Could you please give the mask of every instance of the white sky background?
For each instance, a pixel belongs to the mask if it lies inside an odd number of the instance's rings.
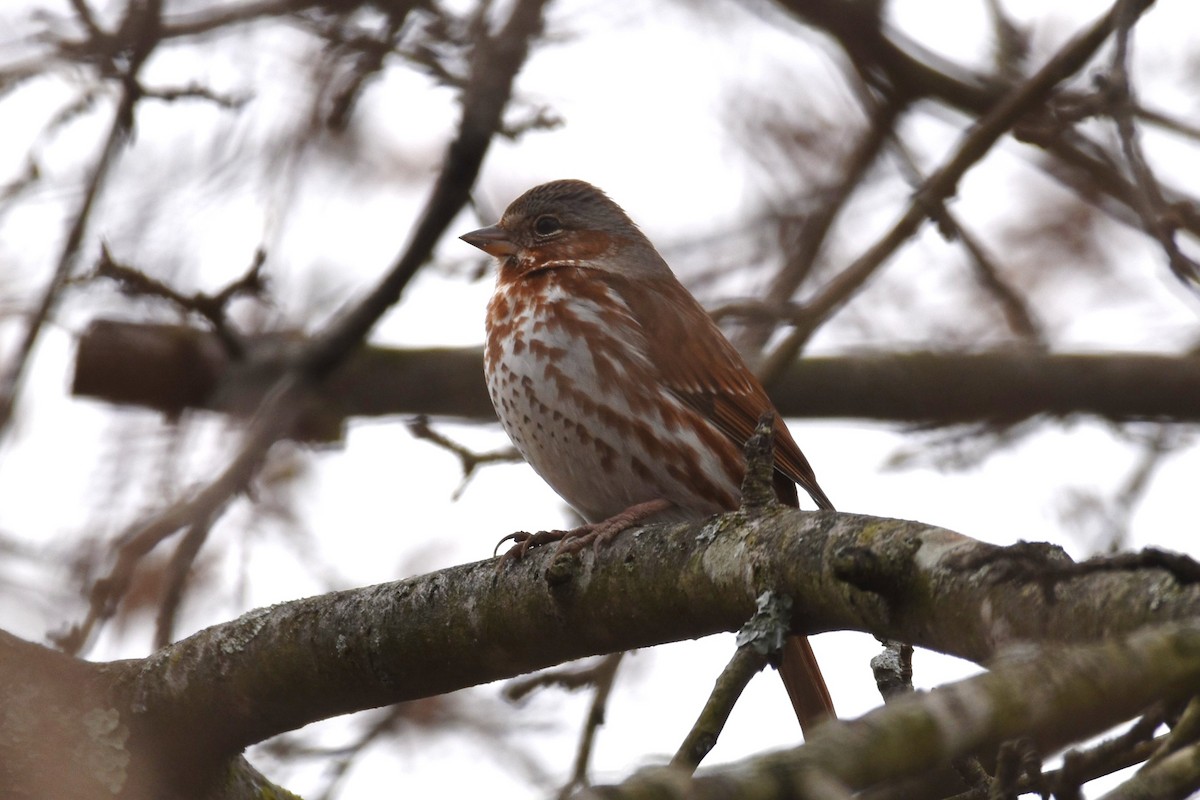
[[[353,299],[382,273],[402,244],[428,184],[412,180],[433,173],[457,114],[453,95],[404,70],[392,70],[363,103],[351,167],[300,171],[285,152],[263,172],[240,160],[286,132],[300,115],[306,84],[256,97],[245,115],[225,114],[202,104],[141,105],[138,142],[122,161],[106,196],[136,199],[98,215],[80,266],[90,264],[101,236],[118,258],[149,268],[186,290],[218,288],[243,271],[259,243],[266,245],[281,319],[305,319],[317,296],[325,312]],[[678,247],[694,237],[732,229],[756,189],[717,114],[729,92],[773,92],[781,70],[828,99],[835,72],[819,47],[805,47],[730,3],[725,20],[696,23],[687,8],[640,1],[616,13],[597,0],[572,0],[553,6],[551,28],[579,37],[538,51],[518,81],[523,96],[556,109],[566,126],[493,147],[478,186],[478,199],[498,213],[518,192],[545,179],[580,176],[601,185],[638,221],[684,276],[702,263]],[[242,592],[185,606],[180,635],[256,607],[325,590],[311,563],[323,563],[341,586],[365,585],[489,556],[496,540],[509,531],[562,526],[563,503],[523,464],[487,468],[451,503],[460,472],[456,458],[407,434],[400,419],[354,423],[344,448],[304,458],[309,473],[295,488],[297,510],[312,539],[310,560],[301,559],[239,503],[208,546]],[[965,472],[884,469],[891,454],[922,439],[881,425],[837,420],[790,424],[827,491],[842,510],[922,520],[1001,544],[1021,539],[1056,541],[1077,557],[1089,552],[1063,522],[1064,489],[1095,489],[1108,497],[1139,460],[1138,450],[1095,421],[1053,426]],[[40,347],[13,440],[0,453],[0,529],[61,560],[82,534],[112,533],[146,500],[137,486],[113,495],[95,465],[155,457],[157,418],[68,397],[73,336],[94,316],[142,316],[141,304],[94,291],[68,305]],[[643,651],[628,661],[595,751],[596,778],[615,778],[674,752],[733,648],[731,635]],[[1194,338],[1197,303],[1177,286],[1153,248],[1131,233],[1111,243],[1122,264],[1114,283],[1073,282],[1058,300],[1078,302],[1078,313],[1047,309],[1058,350],[1177,350]],[[930,319],[951,325],[963,315],[943,301],[964,270],[953,248],[929,230],[813,343],[812,353],[929,344]],[[34,203],[0,218],[0,297],[34,298],[55,259],[61,214],[78,200],[78,165],[92,159],[106,105],[41,146],[44,165],[62,171]],[[366,758],[344,787],[345,798],[385,785],[415,795],[529,797],[523,777],[487,755],[490,746],[454,734]],[[451,237],[438,252],[447,269],[424,271],[372,337],[375,342],[405,346],[478,344],[492,278],[469,282],[479,254]],[[148,74],[157,84],[203,81],[223,92],[248,91],[308,58],[304,35],[246,31],[246,49],[199,61],[187,47],[157,55]],[[1193,496],[1200,455],[1194,447],[1167,460],[1133,520],[1131,547],[1153,544],[1196,553],[1194,511],[1182,501]],[[533,726],[519,740],[558,780],[569,771],[587,700],[548,691],[517,711],[503,705],[492,686],[481,690],[504,727]],[[895,3],[895,21],[915,39],[956,62],[982,65],[988,54],[982,3],[910,1]],[[778,679],[768,674],[755,679],[707,763],[714,764],[799,740]],[[879,704],[867,661],[878,647],[865,635],[829,634],[814,641],[840,713],[853,717]],[[15,175],[28,144],[71,91],[69,76],[32,85],[0,107],[0,185]],[[1042,180],[1010,140],[964,183],[955,208],[965,218],[1019,219],[1028,210],[1004,204],[1015,182]],[[18,573],[30,590],[0,594],[3,628],[36,641],[64,622],[62,597],[74,591],[65,573],[49,568]],[[1185,0],[1163,0],[1139,26],[1139,69],[1162,68],[1168,54],[1197,52],[1199,12]],[[1107,6],[1103,2],[1006,2],[1017,18],[1035,20],[1039,59]],[[851,258],[896,216],[904,195],[873,196],[860,203]],[[926,171],[955,143],[962,120],[948,115],[913,124]],[[195,434],[195,479],[212,473],[215,454],[234,445],[219,424],[201,424]],[[108,631],[89,656],[98,660],[145,654],[150,634]],[[966,665],[919,652],[916,683],[928,687],[964,673]],[[505,444],[498,427],[443,424],[438,429],[480,451]],[[287,773],[257,760],[271,776],[302,795],[320,782],[321,762]],[[1196,95],[1142,99],[1197,119]],[[1165,171],[1181,184],[1194,186],[1200,169],[1188,162]],[[96,499],[115,496],[120,502],[104,519],[109,531],[96,530]],[[0,319],[0,357],[10,354],[17,327]],[[907,310],[886,296],[904,286],[920,289]],[[26,31],[0,32],[0,60]],[[704,298],[753,293],[755,286],[721,287]],[[479,221],[465,215],[457,229],[471,230]]]

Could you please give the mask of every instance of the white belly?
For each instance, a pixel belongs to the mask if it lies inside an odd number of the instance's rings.
[[[553,489],[590,522],[605,519],[637,503],[655,499],[669,499],[678,510],[660,518],[704,516],[737,505],[739,468],[728,468],[728,453],[713,452],[712,435],[701,437],[692,430],[695,423],[708,424],[658,384],[656,371],[646,356],[641,333],[618,296],[615,307],[569,294],[557,281],[548,281],[540,303],[520,302],[520,294],[500,286],[489,310],[488,346],[484,363],[490,397],[504,428],[525,459]],[[619,328],[628,332],[620,344],[606,332]],[[493,324],[493,309],[508,311]],[[607,344],[592,346],[598,338]]]

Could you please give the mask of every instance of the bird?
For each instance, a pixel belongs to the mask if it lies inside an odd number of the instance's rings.
[[[628,528],[643,524],[700,519],[738,508],[746,463],[742,448],[762,414],[775,409],[760,381],[706,311],[677,278],[651,242],[618,204],[589,182],[567,178],[534,186],[512,202],[496,224],[466,233],[459,238],[498,259],[497,281],[486,311],[485,375],[490,398],[504,430],[533,470],[586,521],[573,530],[514,534],[511,554],[521,558],[529,547],[555,541],[573,551],[590,543],[595,549]],[[836,716],[828,688],[806,637],[795,635],[786,638],[779,670],[805,736],[819,722]],[[823,511],[834,508],[785,424],[777,422],[773,484],[779,501],[798,508],[798,484]]]

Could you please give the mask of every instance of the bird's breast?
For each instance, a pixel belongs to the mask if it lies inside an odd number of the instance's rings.
[[[677,506],[681,517],[699,516],[735,506],[743,463],[739,452],[705,420],[668,391],[650,358],[643,328],[619,294],[585,269],[558,269],[526,275],[522,281],[500,283],[488,307],[485,370],[490,397],[504,428],[527,461],[565,500],[589,520],[604,519],[636,503],[665,498]]]

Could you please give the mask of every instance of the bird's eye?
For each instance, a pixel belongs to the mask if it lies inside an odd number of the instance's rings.
[[[552,215],[542,215],[535,220],[533,227],[534,233],[539,236],[546,237],[557,233],[562,230],[562,225],[559,219]]]

